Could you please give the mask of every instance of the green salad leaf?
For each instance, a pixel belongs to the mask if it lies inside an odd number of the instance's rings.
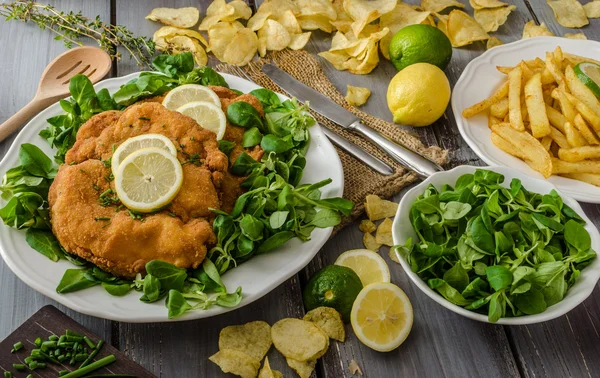
[[[418,237],[416,244],[409,239],[405,245],[394,247],[406,258],[412,269],[433,289],[449,301],[466,309],[487,314],[489,322],[497,322],[500,318],[535,314],[545,311],[548,307],[561,301],[569,288],[574,284],[582,269],[596,257],[596,253],[591,247],[591,237],[584,227],[584,222],[562,199],[554,190],[544,195],[527,191],[518,179],[513,179],[508,187],[503,186],[504,176],[489,170],[479,169],[473,174],[466,174],[459,177],[453,187],[446,185],[439,189],[430,184],[411,206],[409,220]]]

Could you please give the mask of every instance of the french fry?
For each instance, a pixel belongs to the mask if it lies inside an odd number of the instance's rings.
[[[521,131],[525,130],[521,109],[521,99],[522,77],[522,71],[520,67],[517,67],[508,74],[508,93],[509,115],[510,125],[516,130]]]
[[[570,93],[590,108],[595,114],[600,116],[600,102],[591,90],[577,78],[573,70],[570,66],[566,68],[565,73],[566,82],[569,89]]]
[[[569,174],[561,174],[561,176],[585,182],[596,186],[600,186],[600,174],[580,173],[573,173]]]
[[[550,134],[550,126],[545,107],[546,107],[543,96],[541,80],[541,75],[538,73],[531,77],[531,78],[525,85],[524,90],[525,100],[529,117],[531,131],[534,138],[541,138]]]
[[[546,111],[549,121],[551,125],[559,130],[559,131],[564,132],[564,124],[568,121],[561,112],[549,106],[546,106]]]
[[[574,125],[580,132],[590,145],[596,145],[600,144],[600,141],[596,135],[588,125],[579,113],[574,117]]]
[[[509,83],[507,82],[500,87],[498,91],[488,98],[470,107],[463,110],[462,114],[465,118],[469,118],[487,109],[492,105],[508,95]]]
[[[530,80],[534,73],[530,67],[524,62],[526,61],[521,61],[519,64],[520,69],[521,67],[522,73],[522,79],[523,83],[525,83]]]
[[[490,106],[490,115],[497,118],[502,119],[508,114],[508,99],[509,98],[505,97],[500,100],[494,104]]]
[[[556,144],[561,148],[570,148],[573,146],[571,146],[563,133],[557,129],[553,127],[551,127],[551,131],[550,135]]]
[[[554,51],[553,53],[554,61],[558,64],[562,64],[563,59],[564,59],[562,50],[560,46],[557,46]]]
[[[544,136],[540,141],[540,142],[546,151],[550,151],[551,146],[553,141],[553,139],[548,135],[549,136]]]
[[[542,84],[546,85],[547,84],[555,83],[556,81],[554,77],[550,71],[546,68],[544,68],[544,70],[542,72]]]
[[[600,65],[600,61],[585,57],[569,53],[563,53],[564,58],[568,59],[573,65],[575,65],[584,62],[589,62],[594,63]]]
[[[573,123],[575,117],[577,113],[574,106],[567,98],[563,91],[555,88],[552,92],[552,97],[559,101],[561,112],[569,122]]]
[[[546,54],[546,68],[552,75],[554,79],[559,85],[565,81],[565,78],[563,74],[560,66],[555,62],[553,54],[554,53],[548,52]]]
[[[514,67],[502,66],[496,66],[496,69],[500,72],[504,74],[507,74],[514,69]]]
[[[586,121],[590,123],[596,132],[600,132],[600,116],[597,114],[590,108],[576,97],[569,93],[563,91],[564,95],[568,98],[569,101],[574,104],[576,109],[582,116]]]
[[[519,150],[516,146],[500,136],[500,135],[492,131],[491,137],[492,143],[505,152],[511,155],[519,158],[523,160],[527,157],[523,153],[523,151]]]
[[[568,149],[559,149],[558,157],[562,160],[570,162],[577,162],[585,160],[596,159],[600,159],[600,147],[596,146],[584,146],[580,147],[576,147]]]
[[[495,117],[491,115],[488,118],[488,127],[491,128],[493,124],[494,125],[500,123],[502,123],[502,120],[499,118]]]
[[[600,174],[600,161],[591,161],[569,162],[554,158],[552,158],[552,174],[562,174],[583,173]]]
[[[583,136],[575,127],[571,122],[567,122],[563,125],[565,130],[564,134],[569,144],[574,147],[580,147],[585,146],[588,144],[586,140]]]

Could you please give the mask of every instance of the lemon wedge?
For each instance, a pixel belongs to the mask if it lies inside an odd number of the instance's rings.
[[[138,150],[132,153],[122,161],[115,174],[115,188],[120,201],[128,208],[132,210],[145,213],[155,211],[170,203],[180,190],[183,180],[183,172],[181,164],[176,157],[162,148],[152,147]]]
[[[111,159],[111,166],[113,174],[114,175],[123,160],[132,153],[141,149],[153,147],[164,149],[174,156],[177,156],[177,149],[171,140],[165,136],[160,134],[142,134],[128,139],[119,146],[115,151]]]
[[[348,250],[340,255],[335,262],[335,265],[345,266],[353,270],[359,277],[364,287],[365,286],[377,282],[390,282],[390,272],[387,264],[383,258],[378,253],[365,249]]]
[[[170,110],[176,110],[186,104],[193,102],[202,101],[209,102],[216,106],[220,107],[221,103],[219,98],[214,91],[205,86],[194,84],[186,84],[175,88],[166,95],[162,103],[163,106]]]
[[[203,128],[215,132],[217,140],[221,140],[223,137],[226,130],[226,117],[220,106],[217,106],[209,102],[201,101],[188,103],[177,109],[177,111],[192,118]]]
[[[373,283],[363,288],[354,302],[351,313],[351,325],[356,335],[361,342],[372,349],[383,352],[391,351],[403,343],[410,332],[413,322],[413,311],[411,303],[405,293],[397,286],[391,283]]]

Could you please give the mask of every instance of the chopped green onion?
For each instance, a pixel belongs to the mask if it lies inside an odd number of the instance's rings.
[[[85,341],[89,348],[94,349],[96,347],[94,343],[86,336],[84,336],[83,339]]]
[[[116,357],[113,355],[109,355],[84,367],[80,367],[79,369],[68,374],[63,376],[63,378],[78,378],[83,376],[92,371],[99,369],[112,363],[116,361]]]
[[[23,364],[13,364],[13,368],[18,371],[24,371],[26,370],[26,366]]]
[[[13,376],[11,372],[9,371],[5,371],[4,373],[4,377],[7,378],[13,378]]]
[[[80,369],[88,365],[98,353],[102,347],[104,343],[104,340],[100,339],[102,340],[99,340],[96,346],[96,347],[84,362],[80,365],[79,369]]]
[[[18,341],[18,342],[14,344],[12,350],[11,348],[11,353],[13,353],[23,348],[24,346],[22,342],[20,341]]]

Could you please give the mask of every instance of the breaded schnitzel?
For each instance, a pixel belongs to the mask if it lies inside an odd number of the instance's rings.
[[[122,112],[108,111],[92,117],[78,131],[76,143],[68,153],[50,189],[49,196],[50,212],[53,232],[66,251],[79,256],[116,275],[130,278],[143,271],[147,261],[157,259],[185,268],[195,268],[203,261],[208,247],[216,242],[211,224],[214,214],[210,208],[230,211],[238,196],[243,192],[239,185],[242,179],[228,174],[229,160],[219,149],[214,132],[203,129],[191,118],[167,109],[151,99],[131,106]],[[146,133],[161,134],[169,138],[178,148],[178,158],[183,167],[184,179],[181,189],[167,209],[138,217],[119,204],[114,191],[114,184],[110,182],[111,170],[108,163],[116,147],[129,138]],[[227,124],[225,139],[236,144],[231,162],[243,151],[241,144],[244,129]],[[247,101],[262,113],[262,106],[254,96],[239,96],[240,101]],[[223,108],[239,97],[236,93],[227,89],[227,98],[222,97]],[[258,160],[262,155],[262,150],[258,147],[247,151]]]

